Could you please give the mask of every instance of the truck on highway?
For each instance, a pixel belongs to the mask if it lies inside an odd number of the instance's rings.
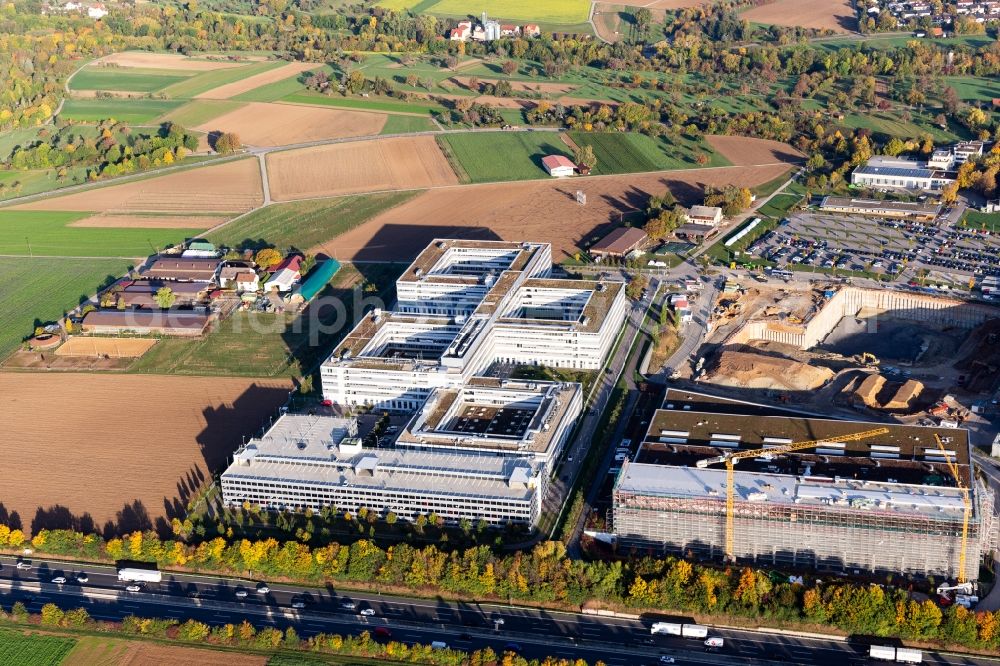
[[[146,582],[159,583],[162,579],[162,572],[154,568],[118,567],[118,580],[125,582]]]
[[[651,634],[655,635],[658,634],[678,636],[689,638],[705,639],[708,635],[708,627],[702,625],[666,622],[655,622],[651,628]]]
[[[922,663],[922,652],[919,650],[904,648],[897,648],[890,646],[883,646],[871,645],[869,652],[869,659],[897,663],[917,664]]]

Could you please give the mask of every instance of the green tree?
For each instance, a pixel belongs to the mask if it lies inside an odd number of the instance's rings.
[[[596,168],[598,162],[592,146],[588,144],[577,148],[575,152],[575,162],[579,165],[583,166],[590,170]]]
[[[155,300],[158,306],[163,309],[168,309],[172,307],[176,301],[176,296],[171,288],[165,286],[158,289],[155,295]]]

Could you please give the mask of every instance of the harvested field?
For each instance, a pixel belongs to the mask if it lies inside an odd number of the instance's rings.
[[[256,159],[248,158],[211,166],[194,168],[166,175],[115,185],[100,187],[72,194],[54,197],[13,207],[17,210],[81,211],[127,213],[151,212],[168,213],[240,213],[259,206],[263,200],[259,166]]]
[[[725,386],[754,389],[771,389],[795,391],[811,391],[819,388],[833,378],[834,372],[828,368],[813,366],[794,360],[755,353],[753,349],[749,347],[744,351],[723,350],[720,354],[716,362],[709,370],[706,377],[709,381]]]
[[[703,185],[723,186],[732,183],[753,187],[777,177],[789,169],[784,163],[765,167],[731,167],[595,177],[446,187],[430,190],[335,238],[340,258],[349,260],[410,261],[418,250],[437,237],[543,241],[553,243],[553,260],[562,261],[576,253],[582,245],[595,241],[619,221],[622,213],[642,209],[651,194],[660,194],[668,188],[684,203],[690,204],[700,200]],[[588,194],[587,206],[581,206],[574,201],[577,188]]]
[[[456,184],[458,180],[438,146],[433,136],[422,136],[353,142],[271,153],[267,159],[272,197],[277,200],[290,200],[331,196],[385,190],[418,189],[437,186]]]
[[[750,9],[742,14],[742,18],[754,23],[819,29],[840,32],[857,31],[856,15],[850,0],[774,0],[773,2]]]
[[[219,378],[63,373],[0,373],[0,388],[7,432],[1,446],[10,481],[0,492],[0,502],[10,511],[17,511],[26,530],[63,527],[88,528],[87,522],[106,533],[155,528],[161,518],[178,515],[194,492],[211,478],[212,471],[222,467],[243,436],[252,433],[285,401],[290,385],[287,381]]]
[[[321,107],[270,103],[249,103],[195,127],[206,132],[220,131],[237,133],[244,144],[256,146],[280,146],[318,140],[379,134],[388,117],[384,114],[341,110]]]
[[[72,227],[113,228],[182,229],[209,229],[223,222],[228,218],[213,216],[187,215],[170,215],[166,216],[144,215],[125,215],[97,214],[71,223],[65,226]]]
[[[671,10],[681,9],[711,4],[715,0],[623,0],[614,2],[613,5],[636,7],[645,7],[650,9]],[[601,7],[605,3],[598,3]]]
[[[124,640],[107,636],[82,636],[77,641],[76,645],[63,663],[75,666],[211,666],[224,661],[232,666],[263,666],[269,659],[264,656],[237,653],[232,651],[220,652],[215,650],[159,644],[140,640]]]
[[[721,154],[733,164],[737,166],[746,166],[772,164],[776,162],[795,163],[802,161],[805,157],[800,152],[791,146],[781,142],[750,137],[710,135],[705,137],[710,146]]]
[[[246,63],[220,60],[209,60],[190,58],[179,54],[169,53],[122,52],[106,56],[97,62],[102,65],[112,65],[124,68],[143,68],[166,69],[197,72],[236,67]]]
[[[122,338],[88,337],[73,336],[54,352],[59,356],[107,356],[117,358],[135,358],[140,357],[148,351],[158,340],[150,338]]]
[[[544,82],[524,81],[509,81],[513,91],[518,92],[536,92],[546,94],[564,95],[580,87],[574,84]],[[470,82],[473,77],[461,76],[447,78],[447,82],[464,89],[470,90]],[[482,78],[476,77],[480,84],[495,84],[500,80],[496,79]]]
[[[198,99],[228,99],[240,94],[250,91],[262,86],[280,81],[305,71],[315,69],[323,65],[317,63],[294,62],[274,69],[268,70],[252,76],[220,86],[194,96]]]

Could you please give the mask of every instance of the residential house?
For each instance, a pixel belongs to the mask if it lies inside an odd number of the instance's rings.
[[[460,41],[464,42],[469,40],[472,35],[472,25],[471,21],[466,20],[464,21],[460,21],[450,32],[449,37],[451,41]]]
[[[542,165],[551,177],[565,177],[574,175],[577,166],[568,158],[562,155],[547,155],[542,160]]]
[[[721,223],[723,216],[721,207],[695,205],[684,215],[688,223],[701,225],[716,226]]]
[[[98,3],[87,8],[87,14],[90,19],[98,20],[106,16],[107,16],[108,12],[105,5]]]
[[[235,289],[238,293],[257,292],[260,288],[259,277],[250,262],[240,262],[223,266],[219,274],[219,287],[226,289]]]
[[[500,37],[505,38],[514,38],[520,36],[521,30],[519,26],[510,24],[501,24],[500,27]]]
[[[524,37],[537,38],[541,36],[541,30],[539,25],[535,24],[526,24],[522,29],[522,34]]]
[[[301,277],[300,272],[302,257],[298,255],[292,255],[287,258],[273,270],[271,277],[264,283],[264,291],[269,292],[276,289],[279,293],[285,293],[291,291],[294,285],[300,281]]]

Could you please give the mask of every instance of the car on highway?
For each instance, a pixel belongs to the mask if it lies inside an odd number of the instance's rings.
[[[85,572],[80,572],[76,574],[75,578],[78,583],[87,583],[89,580],[89,575]]]
[[[294,609],[304,609],[306,605],[304,601],[300,599],[293,599],[290,606]]]
[[[235,591],[234,596],[238,599],[244,599],[248,597],[248,592],[244,589],[240,588]]]
[[[392,634],[388,628],[383,626],[379,626],[374,629],[373,633],[375,637],[386,638],[391,638]]]
[[[134,583],[126,586],[125,590],[132,593],[141,592],[142,586]]]
[[[672,664],[676,663],[675,657],[665,656],[661,656],[659,660],[659,664]]]
[[[51,583],[62,585],[60,584],[65,584],[67,581],[66,577],[62,576],[57,576],[51,579]]]
[[[16,568],[19,570],[30,570],[32,566],[30,562],[24,561],[18,561],[16,564]]]
[[[356,605],[353,601],[349,600],[343,600],[341,603],[341,608],[345,610],[352,610],[350,611],[356,610]]]
[[[504,647],[504,652],[511,652],[516,654],[520,653],[522,648],[519,643],[513,642],[508,642]]]
[[[366,608],[366,609],[361,610],[360,615],[363,616],[367,617],[371,617],[375,616],[375,613],[374,609],[370,608]]]
[[[256,587],[256,592],[259,594],[269,594],[271,590],[270,590],[269,586],[265,583],[261,582]]]

